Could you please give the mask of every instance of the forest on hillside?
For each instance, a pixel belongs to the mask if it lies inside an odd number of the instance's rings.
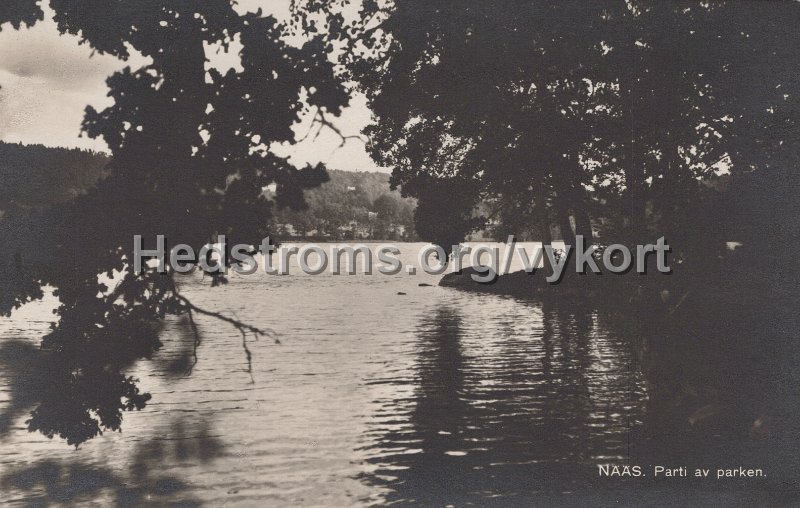
[[[53,148],[40,145],[24,145],[20,143],[9,143],[0,141],[0,180],[3,184],[0,188],[0,210],[5,211],[39,209],[68,201],[83,193],[103,176],[105,168],[108,163],[108,157],[104,154],[87,150],[64,148]]]
[[[269,223],[271,232],[279,239],[308,237],[337,240],[348,239],[414,239],[413,217],[416,201],[412,198],[403,198],[398,190],[390,190],[389,175],[381,173],[328,170],[329,180],[320,186],[305,191],[306,208],[298,210],[282,207],[273,201],[276,209],[272,216],[263,218]],[[39,210],[68,201],[84,193],[106,174],[109,157],[104,153],[78,149],[0,142],[0,178],[3,183],[0,193],[0,209],[5,213]],[[266,190],[267,196],[275,198],[274,191]]]
[[[308,207],[302,210],[278,209],[274,215],[271,228],[279,238],[304,238],[309,237],[332,240],[370,239],[375,240],[409,240],[414,238],[414,211],[417,201],[412,198],[404,198],[399,191],[390,189],[389,175],[380,173],[327,170],[330,180],[315,188],[304,191]]]

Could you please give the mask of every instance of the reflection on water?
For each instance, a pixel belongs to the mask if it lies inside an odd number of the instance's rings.
[[[25,506],[48,506],[54,503],[72,505],[92,500],[101,505],[134,506],[149,504],[178,503],[182,506],[198,506],[202,503],[189,493],[190,487],[186,480],[160,469],[159,465],[163,463],[185,463],[194,461],[206,465],[222,452],[223,446],[217,437],[210,434],[211,426],[206,421],[190,431],[181,420],[176,420],[169,437],[153,438],[139,441],[134,444],[122,470],[85,459],[78,453],[56,459],[46,458],[10,469],[0,477],[0,486],[5,494],[3,500],[7,502],[16,502]]]
[[[193,338],[184,322],[175,319],[164,324],[163,337],[167,347],[154,362],[143,362],[134,372],[154,398],[143,412],[126,414],[122,434],[106,434],[74,451],[65,444],[25,432],[24,423],[43,367],[36,363],[33,342],[14,339],[40,335],[50,318],[47,302],[29,307],[0,324],[4,364],[0,369],[0,475],[4,497],[32,504],[72,501],[127,504],[176,502],[228,506],[345,506],[397,502],[422,506],[500,503],[524,504],[548,496],[580,491],[596,482],[596,463],[622,461],[630,454],[632,440],[645,418],[647,395],[630,339],[611,332],[592,308],[561,308],[495,296],[468,294],[446,288],[419,286],[439,280],[431,276],[309,276],[241,276],[225,286],[208,291],[200,278],[184,281],[184,292],[197,304],[276,331],[283,344],[265,340],[251,343],[255,383],[251,383],[239,333],[214,319],[198,319],[203,339],[191,376],[183,375],[192,362]],[[417,246],[406,246],[402,253],[412,262]]]
[[[32,342],[13,338],[6,338],[0,345],[0,372],[2,372],[2,383],[5,403],[0,415],[0,438],[6,437],[9,433],[14,422],[29,412],[43,388],[42,383],[44,377],[41,373],[46,372],[46,365],[44,359]]]
[[[517,316],[500,316],[487,322],[485,316],[466,316],[464,310],[442,304],[418,325],[417,384],[413,399],[404,401],[402,411],[398,411],[399,401],[385,400],[382,420],[375,422],[379,437],[369,448],[375,453],[369,460],[377,469],[365,479],[391,489],[385,500],[417,503],[421,506],[477,504],[504,498],[514,501],[533,500],[540,494],[566,493],[589,486],[597,476],[596,463],[623,461],[628,455],[627,440],[632,428],[642,423],[646,400],[640,379],[623,342],[599,328],[594,315],[587,309],[571,314],[531,305],[522,307],[529,312],[529,320],[521,323]],[[408,411],[408,419],[398,419],[396,414]],[[381,382],[392,384],[399,381],[387,379]]]

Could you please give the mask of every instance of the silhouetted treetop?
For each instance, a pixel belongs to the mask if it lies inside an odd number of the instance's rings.
[[[19,29],[22,25],[30,26],[43,19],[44,14],[38,4],[38,0],[6,0],[0,4],[0,31],[4,28],[4,24],[9,23],[15,29]]]
[[[494,219],[524,227],[515,217],[536,217],[544,234],[551,225],[587,235],[602,222],[608,231],[639,238],[652,229],[672,230],[671,218],[685,213],[699,191],[698,180],[711,177],[722,167],[738,173],[760,166],[772,149],[766,127],[781,110],[790,111],[799,89],[797,67],[799,3],[620,1],[592,3],[581,1],[515,3],[484,1],[422,3],[398,0],[362,3],[355,16],[348,2],[297,2],[329,20],[327,28],[347,47],[340,60],[368,99],[377,121],[368,131],[370,153],[381,165],[394,167],[393,181],[407,192],[426,192],[430,181],[459,181],[478,189],[479,198],[464,192],[463,208],[473,207],[478,201],[497,203]],[[429,208],[420,195],[420,213]],[[442,220],[437,211],[428,220]]]

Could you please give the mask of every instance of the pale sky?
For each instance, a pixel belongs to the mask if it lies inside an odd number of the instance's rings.
[[[45,20],[28,29],[15,30],[7,23],[0,32],[0,136],[3,141],[107,150],[103,139],[93,140],[79,134],[85,106],[92,104],[97,110],[110,105],[105,81],[112,73],[129,65],[135,68],[147,62],[141,58],[132,58],[127,63],[107,55],[94,54],[88,45],[80,45],[77,37],[59,34],[54,23],[46,13]],[[275,152],[282,156],[290,156],[290,161],[297,166],[323,161],[331,169],[381,171],[366,153],[364,144],[357,140],[350,140],[339,149],[341,139],[328,129],[323,129],[315,140],[312,135],[305,141],[292,147],[274,147]],[[341,116],[334,122],[345,135],[356,135],[370,122],[371,114],[363,96],[356,96]],[[238,10],[256,10],[259,6],[280,19],[288,15],[289,0],[240,0]],[[294,128],[300,139],[307,132],[311,118],[307,118]],[[229,60],[223,55],[214,59],[223,64]]]

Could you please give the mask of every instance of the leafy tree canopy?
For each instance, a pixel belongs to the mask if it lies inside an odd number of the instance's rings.
[[[349,2],[299,2],[307,11],[327,18],[329,30],[347,47],[340,58],[368,98],[378,121],[369,131],[371,153],[382,165],[395,167],[393,182],[420,199],[420,212],[431,211],[422,221],[449,221],[429,233],[460,228],[459,237],[481,223],[445,216],[439,205],[448,200],[447,209],[463,217],[481,201],[496,203],[492,218],[522,229],[535,216],[544,235],[552,224],[587,235],[595,228],[641,238],[650,229],[673,232],[704,188],[698,183],[723,168],[738,174],[765,166],[789,137],[774,138],[768,127],[782,115],[794,114],[799,82],[794,70],[799,44],[795,23],[800,20],[800,5],[793,1],[767,5],[755,2],[669,2],[645,0],[590,3],[579,1],[510,3],[499,1],[429,2],[365,1],[355,15]],[[455,182],[471,191],[448,195],[446,189]],[[433,181],[442,181],[442,192],[434,192]]]
[[[88,135],[105,139],[111,153],[107,176],[84,196],[30,216],[0,221],[4,242],[0,313],[8,315],[12,309],[42,295],[42,287],[51,286],[59,300],[56,322],[41,343],[54,364],[27,426],[48,436],[60,436],[77,445],[107,429],[120,429],[123,411],[142,408],[151,396],[140,392],[137,381],[124,372],[137,359],[148,358],[162,346],[156,324],[168,314],[216,313],[197,308],[181,294],[174,278],[149,271],[136,275],[130,265],[134,234],[149,238],[164,234],[170,244],[204,245],[225,233],[232,243],[258,244],[268,233],[265,225],[273,207],[262,190],[275,183],[278,206],[303,207],[303,191],[327,180],[323,166],[297,169],[268,149],[274,143],[294,141],[292,126],[309,107],[335,115],[348,103],[348,95],[335,74],[329,55],[332,49],[320,35],[309,34],[300,48],[285,43],[288,29],[272,17],[260,13],[238,14],[231,1],[144,0],[135,2],[109,2],[105,0],[49,0],[59,31],[76,35],[96,51],[126,59],[136,51],[150,61],[141,68],[126,68],[107,79],[113,105],[101,111],[87,107],[83,128]],[[10,21],[13,29],[44,18],[36,1],[14,0],[0,6],[0,22]],[[210,66],[206,51],[229,48],[233,41],[239,42],[241,70],[218,71]],[[219,316],[246,333],[262,332],[224,316]],[[107,287],[97,279],[102,274],[115,277],[115,287]],[[214,276],[214,283],[224,282],[223,276]]]

